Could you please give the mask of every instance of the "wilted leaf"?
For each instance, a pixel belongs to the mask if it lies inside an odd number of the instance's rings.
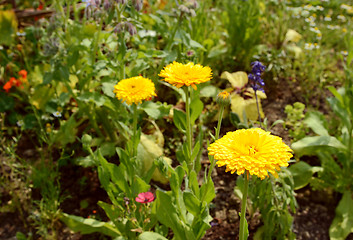
[[[236,94],[231,97],[231,111],[237,114],[241,120],[244,119],[244,115],[243,117],[244,111],[249,120],[254,120],[252,121],[258,120],[258,112],[257,107],[256,100],[252,98],[250,99],[246,99],[246,100],[239,95]],[[259,102],[260,114],[263,119],[264,115],[262,109],[260,100]]]
[[[289,42],[293,42],[295,43],[299,42],[302,37],[302,35],[297,32],[296,31],[292,29],[288,29],[288,30],[285,36],[284,43],[285,44]]]
[[[241,88],[245,86],[248,82],[248,77],[246,72],[240,71],[232,73],[226,71],[221,74],[221,78],[224,79],[228,80],[231,84],[233,88]]]

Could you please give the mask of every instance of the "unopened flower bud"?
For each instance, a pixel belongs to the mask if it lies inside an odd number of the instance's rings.
[[[103,5],[105,10],[107,11],[111,8],[111,4],[109,0],[105,0]]]
[[[122,4],[126,4],[127,2],[127,0],[115,0],[117,3]]]
[[[114,32],[119,34],[120,33],[124,30],[125,26],[125,25],[126,24],[121,22],[117,24],[114,29]]]
[[[197,1],[195,0],[189,0],[186,2],[186,6],[189,8],[193,8],[194,9],[198,8],[199,5]]]
[[[137,35],[137,31],[135,27],[132,23],[128,22],[126,22],[125,25],[127,29],[131,36],[135,35],[136,33]]]
[[[179,5],[178,9],[182,12],[187,13],[191,12],[190,11],[189,8],[184,5]]]
[[[84,134],[81,139],[83,144],[83,145],[90,146],[92,141],[92,137],[90,135],[86,134]]]
[[[98,7],[101,3],[101,0],[95,0],[95,3]]]
[[[134,6],[134,8],[138,11],[142,10],[143,6],[143,0],[133,0],[132,2]]]
[[[230,96],[229,92],[228,92],[225,90],[221,92],[217,95],[216,100],[216,102],[221,105],[226,105],[230,104]]]

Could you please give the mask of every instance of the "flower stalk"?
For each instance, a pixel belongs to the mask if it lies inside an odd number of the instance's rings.
[[[244,187],[242,200],[241,211],[241,215],[239,233],[239,239],[242,240],[246,240],[247,238],[248,233],[246,221],[246,216],[247,198],[248,192],[249,178],[249,174],[247,170],[246,170],[244,174]]]
[[[186,86],[184,89],[186,99],[185,103],[186,115],[186,130],[187,144],[190,158],[188,163],[189,171],[191,171],[194,167],[193,159],[191,159],[192,153],[192,128],[190,118],[190,97],[189,86]]]
[[[219,139],[219,137],[221,126],[222,120],[223,118],[224,106],[225,108],[224,104],[221,104],[220,108],[220,112],[219,113],[217,127],[215,133],[215,140]],[[211,179],[211,175],[213,170],[215,166],[215,163],[214,156],[209,156],[210,161],[211,163],[208,174],[208,179]]]
[[[133,139],[132,156],[133,157],[135,157],[137,153],[137,150],[135,144],[137,132],[137,116],[138,118],[137,111],[137,104],[133,103],[135,104],[132,104],[133,110],[133,136],[132,140]]]

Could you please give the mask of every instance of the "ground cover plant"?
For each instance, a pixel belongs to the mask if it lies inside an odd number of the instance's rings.
[[[352,33],[353,1],[290,1],[236,0],[214,1],[178,0],[174,1],[156,0],[71,0],[34,1],[2,1],[0,8],[0,123],[1,129],[0,160],[0,239],[172,239],[353,239],[353,198],[352,194],[353,140],[353,38]]]

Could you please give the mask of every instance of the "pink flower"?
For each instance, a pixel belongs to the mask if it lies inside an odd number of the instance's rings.
[[[148,203],[153,201],[154,200],[154,196],[153,193],[149,192],[144,192],[137,195],[139,196],[135,198],[136,202],[143,203]]]

